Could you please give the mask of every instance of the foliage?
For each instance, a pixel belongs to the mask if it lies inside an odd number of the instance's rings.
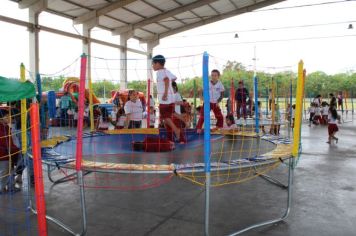
[[[313,97],[319,94],[325,97],[331,92],[336,94],[339,91],[348,91],[347,97],[356,96],[356,73],[354,72],[341,73],[333,75],[328,75],[320,70],[307,75],[305,86],[305,97]],[[280,72],[274,74],[270,74],[263,71],[257,71],[259,96],[263,97],[267,96],[269,90],[272,86],[272,80],[274,80],[276,96],[279,97],[288,97],[289,95],[291,80],[292,82],[293,96],[295,96],[297,74],[290,71]],[[243,80],[246,88],[251,92],[253,88],[253,78],[254,72],[246,69],[241,63],[234,61],[228,61],[224,67],[221,77],[221,80],[226,89],[225,93],[225,97],[230,96],[230,89],[233,81],[235,90],[238,85],[238,81]],[[195,77],[193,78],[183,78],[184,83],[179,85],[179,90],[183,97],[194,97],[194,84],[195,84],[197,92],[202,90],[202,77]],[[119,84],[108,80],[101,81],[97,81],[93,83],[93,92],[99,97],[104,97],[104,89],[105,91],[105,97],[109,99],[111,91],[119,88]],[[42,77],[42,90],[44,91],[53,90],[58,91],[62,86],[65,77],[61,76],[56,78],[46,77]],[[139,91],[146,93],[147,81],[129,81],[127,87]],[[154,95],[156,95],[156,86],[154,86]]]
[[[64,76],[60,76],[58,77],[43,77],[41,78],[42,82],[41,83],[42,87],[42,91],[49,91],[54,90],[52,91],[57,91],[61,88],[63,87],[63,83],[65,79],[65,77]]]

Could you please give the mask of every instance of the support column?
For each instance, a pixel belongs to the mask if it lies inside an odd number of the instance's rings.
[[[152,69],[152,60],[151,62],[153,55],[153,50],[158,44],[159,46],[159,40],[153,40],[155,41],[151,41],[147,42],[147,75],[147,79],[150,79],[150,93],[153,97],[154,85],[154,81]]]
[[[129,35],[127,34],[121,34],[120,37],[120,46],[122,46],[122,48],[120,50],[120,89],[126,89],[127,87],[127,40],[129,39]]]
[[[85,81],[85,88],[89,88],[89,105],[90,123],[90,127],[91,131],[95,131],[94,123],[93,102],[93,96],[91,72],[91,57],[92,59],[91,50],[91,29],[95,27],[97,24],[97,18],[95,18],[90,21],[83,23],[83,36],[87,37],[82,43],[82,49],[84,54],[87,55],[87,69],[86,67],[87,78]]]
[[[39,34],[40,28],[38,18],[39,20],[39,15],[47,6],[47,1],[45,0],[41,0],[37,1],[24,1],[18,5],[21,8],[27,8],[28,6],[29,12],[29,23],[33,24],[29,28],[29,68],[31,72],[31,76],[33,80],[34,80],[36,76],[39,72]]]

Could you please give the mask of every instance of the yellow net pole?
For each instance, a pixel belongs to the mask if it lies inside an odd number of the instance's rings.
[[[22,146],[21,144],[22,150],[22,154],[25,154],[27,151],[27,112],[26,99],[22,99],[21,102],[21,140]],[[23,63],[21,63],[20,68],[20,79],[23,83],[24,82],[26,81],[25,74],[25,67]]]
[[[298,65],[298,78],[297,83],[296,100],[295,121],[294,131],[293,144],[293,157],[297,158],[299,154],[300,140],[301,134],[302,114],[303,101],[304,87],[305,72],[303,70],[303,61],[301,60]]]

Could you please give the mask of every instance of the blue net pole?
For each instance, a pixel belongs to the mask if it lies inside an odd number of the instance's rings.
[[[256,75],[256,72],[254,75],[254,92],[255,108],[255,131],[258,135],[259,131],[259,119],[258,102],[258,79]]]
[[[204,129],[204,153],[205,173],[206,177],[205,190],[205,234],[207,236],[209,235],[209,224],[210,202],[210,173],[211,169],[210,164],[210,154],[211,150],[210,143],[210,104],[209,81],[209,56],[207,52],[204,52],[203,57],[203,86],[204,108],[204,118],[205,122]]]
[[[40,105],[40,119],[41,129],[45,128],[46,124],[46,118],[44,112],[44,106],[41,102],[42,98],[42,94],[41,77],[39,73],[36,76],[36,81],[38,94],[37,97],[38,102]]]
[[[204,129],[204,153],[205,171],[206,173],[210,172],[210,153],[211,149],[210,144],[210,104],[209,83],[209,70],[208,66],[209,60],[209,56],[207,52],[204,52],[203,59],[203,85],[204,113],[204,124],[205,122]]]

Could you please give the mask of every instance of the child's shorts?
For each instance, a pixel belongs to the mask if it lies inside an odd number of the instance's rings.
[[[170,118],[172,119],[174,111],[175,105],[174,103],[170,104],[160,104],[159,106],[160,118],[165,119]]]
[[[332,135],[333,133],[338,131],[339,130],[337,124],[329,124],[328,127],[328,131],[329,135]]]

